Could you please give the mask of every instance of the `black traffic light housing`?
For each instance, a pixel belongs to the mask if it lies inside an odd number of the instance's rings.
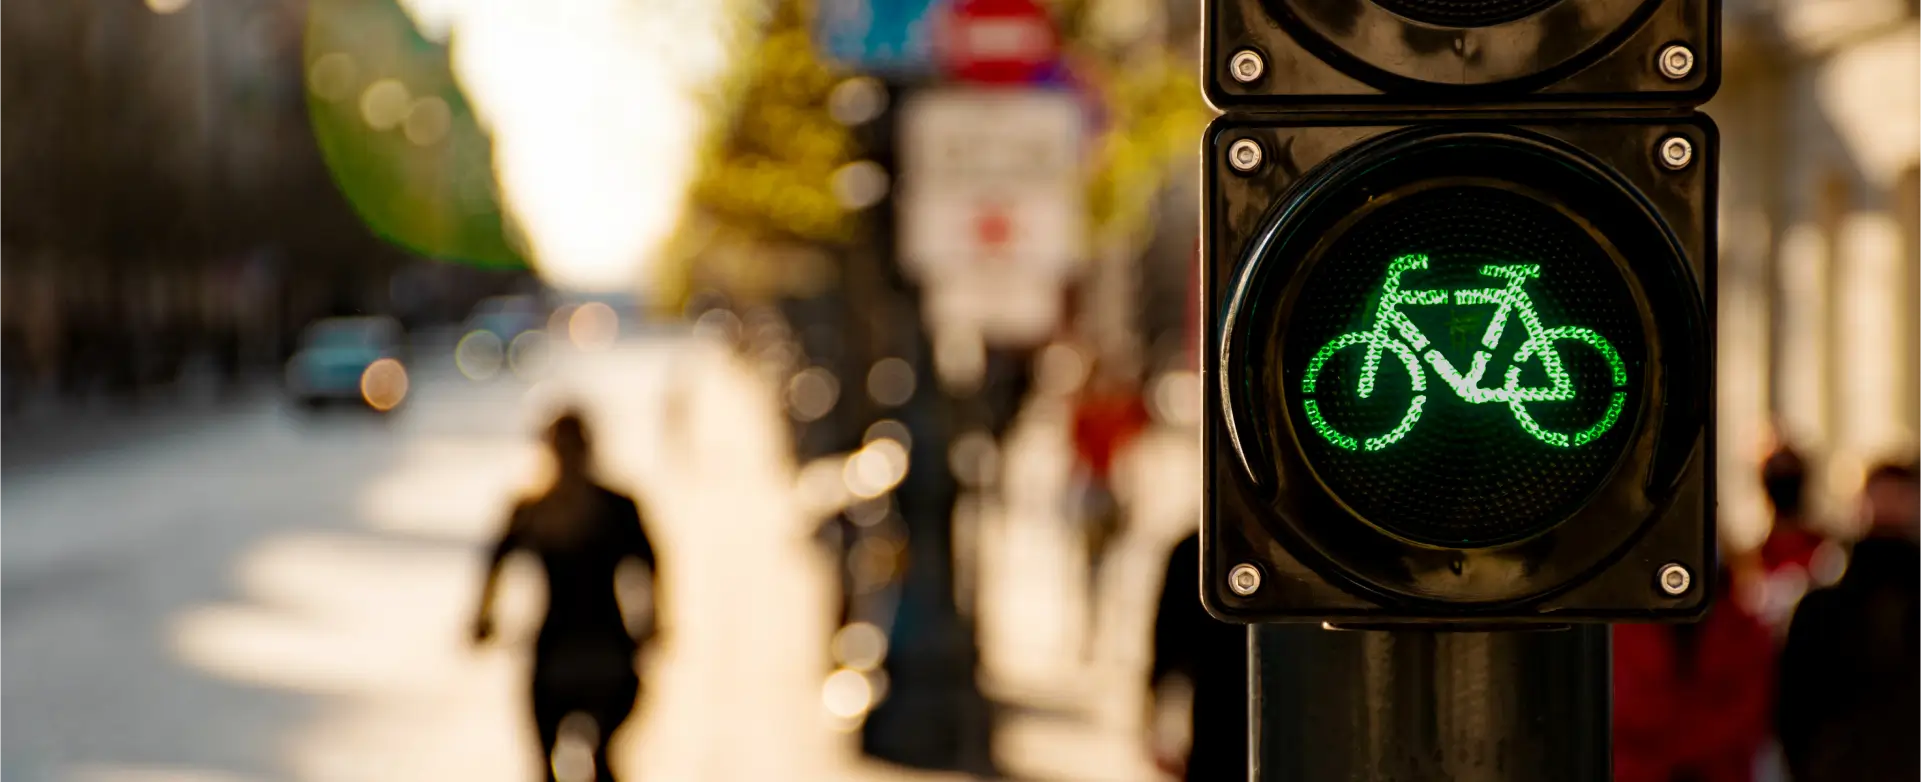
[[[1205,0],[1202,89],[1222,115],[1204,136],[1203,287],[1205,298],[1203,604],[1225,620],[1457,625],[1684,620],[1705,612],[1715,586],[1712,384],[1717,129],[1692,110],[1719,88],[1718,0]]]
[[[1219,618],[1232,621],[1562,623],[1688,619],[1703,612],[1712,596],[1712,302],[1717,133],[1701,116],[1607,118],[1479,113],[1451,117],[1226,114],[1208,128],[1204,148],[1203,289],[1209,319],[1203,364],[1205,510],[1203,523],[1202,601]],[[1445,398],[1442,383],[1423,367],[1434,402],[1402,440],[1367,453],[1364,440],[1345,440],[1351,453],[1327,444],[1346,435],[1320,435],[1306,407],[1298,359],[1339,329],[1363,329],[1383,294],[1353,293],[1385,262],[1381,241],[1451,249],[1534,242],[1543,252],[1583,240],[1528,237],[1536,225],[1559,220],[1545,213],[1493,213],[1470,203],[1476,197],[1531,201],[1568,216],[1566,230],[1591,236],[1602,273],[1619,271],[1625,375],[1614,423],[1585,447],[1605,455],[1544,475],[1518,500],[1469,487],[1418,479],[1447,453],[1405,463],[1412,471],[1352,470],[1343,465],[1392,455],[1393,448],[1509,449],[1528,468],[1568,453],[1535,441],[1560,436],[1544,431],[1532,440],[1498,414]],[[1313,310],[1348,291],[1357,316],[1309,337]],[[1602,293],[1566,281],[1559,313],[1537,315],[1540,329],[1559,323]],[[1381,261],[1360,276],[1302,294],[1316,284],[1316,268]],[[1453,498],[1455,512],[1407,521],[1436,495],[1466,489]],[[1670,563],[1685,568],[1683,589],[1662,589]],[[1559,507],[1531,507],[1537,495],[1562,490]],[[1406,276],[1408,288],[1441,271],[1424,269]],[[1504,509],[1537,517],[1531,522],[1507,518]],[[1357,240],[1367,252],[1344,253]],[[1463,209],[1424,219],[1419,213]]]
[[[1204,6],[1203,89],[1210,103],[1224,110],[1240,108],[1386,107],[1418,104],[1546,107],[1643,106],[1694,106],[1706,101],[1719,86],[1719,3],[1708,0],[1211,0]]]

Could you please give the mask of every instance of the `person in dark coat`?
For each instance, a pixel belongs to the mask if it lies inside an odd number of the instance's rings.
[[[644,566],[654,582],[656,559],[635,501],[595,482],[590,471],[590,447],[585,425],[577,414],[567,413],[554,422],[546,434],[557,472],[553,484],[543,495],[517,505],[490,556],[474,628],[476,644],[493,635],[491,611],[497,579],[504,559],[517,550],[538,556],[548,584],[548,606],[536,643],[532,676],[532,706],[549,780],[558,778],[555,750],[566,731],[590,747],[596,780],[613,780],[605,755],[612,733],[624,723],[635,706],[640,684],[634,657],[651,632],[651,622],[631,630],[616,593],[616,569],[632,561]]]
[[[1794,782],[1898,782],[1921,779],[1916,737],[1921,735],[1921,549],[1916,543],[1917,504],[1921,502],[1921,482],[1912,464],[1880,466],[1870,473],[1864,487],[1864,505],[1871,525],[1866,537],[1854,546],[1846,572],[1837,584],[1806,595],[1795,611],[1781,659],[1777,729],[1788,768]]]
[[[1165,771],[1192,782],[1212,782],[1247,779],[1248,640],[1246,627],[1218,621],[1207,613],[1200,600],[1200,536],[1196,532],[1176,545],[1168,561],[1153,631],[1153,656],[1148,684],[1151,692],[1160,692],[1171,676],[1182,675],[1193,684],[1191,747],[1184,758],[1157,752],[1156,763]]]

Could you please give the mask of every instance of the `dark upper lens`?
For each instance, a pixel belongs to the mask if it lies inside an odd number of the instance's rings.
[[[1373,0],[1375,4],[1392,13],[1410,20],[1440,27],[1465,28],[1486,27],[1529,16],[1555,4],[1558,0]]]
[[[1327,245],[1301,286],[1279,360],[1293,428],[1315,473],[1342,502],[1380,528],[1415,541],[1476,548],[1532,535],[1568,517],[1606,481],[1633,434],[1647,354],[1636,298],[1606,249],[1573,219],[1531,195],[1487,183],[1424,188],[1418,184],[1378,198]],[[1561,359],[1573,398],[1522,402],[1522,416],[1504,401],[1468,401],[1422,354],[1433,348],[1462,374],[1469,372],[1498,304],[1458,302],[1452,292],[1505,288],[1507,280],[1482,273],[1486,265],[1539,267],[1520,287],[1532,305],[1533,333],[1564,327],[1589,329],[1617,352],[1626,381],[1620,384],[1604,352],[1573,336],[1547,343]],[[1426,256],[1428,267],[1402,275],[1403,290],[1446,290],[1446,303],[1400,307],[1430,344],[1416,352],[1398,329],[1390,338],[1415,352],[1425,391],[1419,419],[1398,438],[1392,437],[1413,401],[1415,383],[1396,351],[1383,348],[1370,396],[1360,396],[1367,340],[1331,353],[1307,392],[1305,372],[1317,353],[1345,334],[1368,333],[1374,324],[1383,283],[1391,262],[1416,254]],[[1476,389],[1503,389],[1516,355],[1530,335],[1528,311],[1512,309]],[[1555,385],[1542,357],[1521,361],[1518,389],[1552,389]],[[1621,395],[1618,417],[1606,426],[1617,393]]]

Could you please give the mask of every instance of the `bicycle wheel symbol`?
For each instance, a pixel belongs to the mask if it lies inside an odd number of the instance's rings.
[[[1627,377],[1624,363],[1615,349],[1597,333],[1589,329],[1569,326],[1545,330],[1539,335],[1526,341],[1518,350],[1506,374],[1506,382],[1501,390],[1518,424],[1532,436],[1551,446],[1566,448],[1578,447],[1596,439],[1612,428],[1625,410]],[[1553,342],[1570,341],[1590,347],[1599,353],[1609,369],[1611,389],[1608,406],[1600,419],[1586,428],[1571,433],[1554,431],[1542,426],[1526,408],[1529,402],[1567,402],[1575,400],[1576,388]],[[1519,382],[1523,365],[1532,360],[1539,362],[1549,379],[1549,385],[1543,388],[1523,388]]]
[[[1337,337],[1319,350],[1307,365],[1303,385],[1303,406],[1311,426],[1329,442],[1345,450],[1378,451],[1404,438],[1418,421],[1426,401],[1426,377],[1418,359],[1405,344],[1374,331],[1349,333]],[[1330,360],[1341,351],[1354,346],[1363,347],[1362,371],[1357,390],[1362,399],[1370,398],[1373,393],[1382,353],[1391,352],[1404,366],[1412,385],[1409,405],[1396,426],[1384,433],[1362,439],[1341,432],[1327,421],[1314,397],[1320,373]]]

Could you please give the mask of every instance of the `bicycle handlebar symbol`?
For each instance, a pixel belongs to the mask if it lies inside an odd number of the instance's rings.
[[[1301,389],[1308,422],[1324,439],[1344,450],[1379,451],[1405,438],[1418,422],[1427,399],[1427,379],[1420,362],[1422,358],[1460,399],[1471,404],[1504,403],[1524,431],[1552,447],[1575,448],[1594,441],[1614,426],[1626,406],[1627,369],[1615,348],[1596,331],[1578,326],[1545,327],[1523,285],[1540,274],[1539,264],[1483,265],[1480,274],[1506,281],[1502,287],[1458,290],[1414,290],[1401,287],[1404,273],[1428,269],[1428,256],[1414,253],[1396,258],[1387,269],[1370,329],[1339,335],[1320,348],[1307,365]],[[1325,419],[1315,398],[1318,376],[1335,354],[1354,345],[1365,347],[1357,389],[1361,399],[1372,397],[1382,356],[1390,353],[1403,364],[1412,383],[1411,402],[1398,424],[1386,433],[1362,438],[1340,432]],[[1530,403],[1573,401],[1575,386],[1554,343],[1571,340],[1599,351],[1610,371],[1613,389],[1606,413],[1588,428],[1571,433],[1552,431],[1540,425],[1525,407]],[[1466,373],[1462,373],[1438,350],[1401,308],[1448,304],[1492,304],[1497,308]],[[1519,320],[1527,336],[1511,358],[1503,385],[1493,388],[1482,387],[1482,378],[1511,316]],[[1522,365],[1537,359],[1547,378],[1546,385],[1531,386],[1521,383]]]

